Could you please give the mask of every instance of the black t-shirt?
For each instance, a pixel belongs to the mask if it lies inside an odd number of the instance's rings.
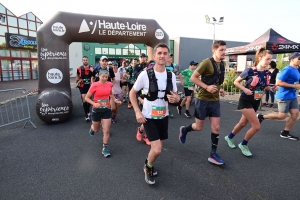
[[[134,68],[134,76],[136,79],[141,72],[142,72],[145,67],[147,67],[147,63],[145,62],[143,63],[137,64]]]
[[[98,68],[93,71],[93,75],[91,75],[95,78],[95,82],[99,81],[99,70],[104,69],[100,67],[101,68]],[[115,78],[115,75],[113,69],[108,67],[106,68],[107,71],[107,68],[110,70],[108,70],[109,72],[108,81],[111,82],[111,79]]]

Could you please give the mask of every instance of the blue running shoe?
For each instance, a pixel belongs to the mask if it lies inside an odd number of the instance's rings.
[[[186,140],[186,136],[187,134],[184,130],[183,132],[183,128],[185,128],[185,126],[181,126],[180,128],[179,139],[182,144],[184,144]]]
[[[222,165],[226,163],[220,158],[221,157],[217,154],[210,154],[210,158],[209,156],[208,161],[212,163],[218,165]]]
[[[91,128],[89,132],[90,136],[94,136],[94,132]]]
[[[103,153],[104,157],[108,157],[111,156],[110,152],[106,149],[108,148],[103,148],[102,151],[102,155]]]

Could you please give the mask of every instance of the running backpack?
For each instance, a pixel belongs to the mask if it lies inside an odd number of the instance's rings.
[[[157,99],[163,99],[166,101],[168,101],[167,96],[167,94],[172,94],[169,92],[173,90],[172,77],[172,72],[169,70],[167,70],[167,85],[165,90],[159,90],[158,88],[157,80],[155,74],[154,69],[152,68],[148,69],[147,68],[147,73],[149,81],[149,89],[148,94],[144,96],[148,101],[154,101]],[[159,91],[161,92],[165,92],[165,93],[164,97],[158,97],[158,93]]]
[[[264,72],[265,72],[266,82],[266,86],[268,86],[270,81],[270,73],[269,71],[265,69]],[[252,68],[254,75],[254,76],[258,77],[257,67],[256,69],[256,67],[252,67]],[[251,85],[251,82],[248,87],[249,87],[249,89],[253,91],[256,90],[256,85],[254,86]]]
[[[85,68],[83,65],[77,68],[79,72],[80,84],[79,82],[78,87],[84,87],[84,79],[89,79],[89,81],[92,75],[92,71],[91,73],[90,69],[92,67],[94,66],[89,65],[89,68]]]
[[[224,81],[225,71],[225,67],[223,61],[221,61],[220,65],[220,69],[218,72],[218,66],[212,56],[211,58],[209,58],[213,66],[214,70],[214,74],[210,76],[202,76],[201,78],[202,82],[203,82],[207,85],[211,85],[216,84],[221,85]]]

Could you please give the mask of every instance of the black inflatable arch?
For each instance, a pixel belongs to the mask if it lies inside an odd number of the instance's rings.
[[[71,92],[69,70],[69,45],[73,42],[101,42],[110,43],[114,42],[123,43],[143,43],[152,48],[159,43],[164,43],[169,44],[169,38],[166,33],[155,20],[128,18],[122,18],[90,15],[62,12],[58,12],[54,17],[44,24],[40,28],[37,32],[37,40],[38,48],[39,78],[38,82],[39,92],[38,100],[36,106],[36,111],[40,119],[47,123],[60,123],[66,121],[71,115],[73,106],[71,96]]]

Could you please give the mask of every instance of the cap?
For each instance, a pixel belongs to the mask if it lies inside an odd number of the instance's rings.
[[[113,64],[114,66],[118,66],[118,63],[114,62]]]
[[[105,56],[102,56],[100,59],[101,61],[105,59],[107,60],[109,59]]]
[[[146,57],[146,54],[145,53],[141,53],[140,56],[141,57]]]
[[[168,55],[172,57],[173,57],[173,54]]]
[[[195,61],[192,61],[191,60],[190,65],[197,65],[199,63]]]
[[[109,65],[112,64],[113,64],[110,60],[108,63]]]
[[[289,56],[289,60],[291,60],[295,58],[299,58],[300,57],[300,53],[299,52],[295,52],[293,53]]]

